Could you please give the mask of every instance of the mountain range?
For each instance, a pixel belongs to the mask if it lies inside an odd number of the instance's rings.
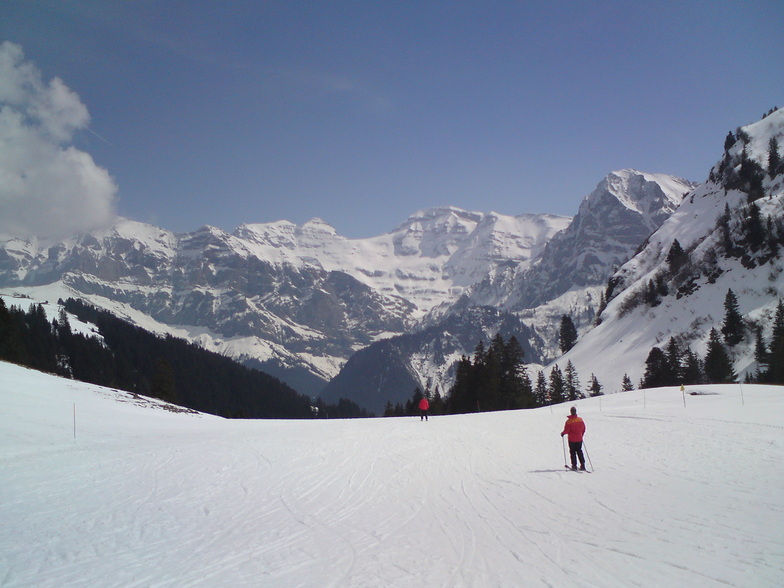
[[[728,287],[737,288],[745,318],[764,326],[781,291],[781,268],[777,256],[725,254],[716,221],[729,209],[733,234],[743,232],[745,209],[753,199],[774,233],[781,219],[782,173],[768,171],[772,141],[780,145],[784,131],[783,111],[776,111],[754,124],[736,130],[706,182],[698,184],[668,175],[625,170],[609,173],[584,200],[574,218],[545,214],[511,216],[446,207],[419,211],[387,234],[367,239],[346,239],[318,218],[299,226],[289,222],[242,225],[231,233],[207,226],[191,233],[178,233],[122,218],[112,228],[52,244],[32,239],[13,239],[0,245],[0,287],[4,293],[23,293],[39,298],[81,298],[149,330],[179,336],[273,374],[299,390],[329,401],[345,396],[377,412],[389,401],[398,402],[411,396],[414,387],[448,390],[453,361],[499,332],[519,338],[529,361],[542,368],[571,359],[583,375],[591,372],[591,355],[601,351],[629,357],[625,365],[640,365],[639,378],[650,346],[675,335],[703,349],[708,330],[721,321],[721,302]],[[656,307],[634,306],[635,294],[656,276],[676,283]],[[573,319],[580,335],[579,343],[563,358],[558,345],[558,321],[565,313]],[[692,272],[666,273],[667,252],[676,238],[686,251]],[[736,356],[739,370],[753,369],[746,345]],[[623,374],[610,371],[598,375],[611,390]]]

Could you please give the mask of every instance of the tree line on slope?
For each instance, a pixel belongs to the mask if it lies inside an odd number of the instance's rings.
[[[779,300],[769,342],[765,341],[762,325],[744,320],[739,310],[737,298],[733,291],[729,288],[724,301],[725,315],[720,329],[711,328],[705,357],[701,358],[684,343],[672,337],[663,349],[653,346],[646,360],[646,371],[640,383],[641,387],[650,388],[683,384],[728,383],[737,381],[738,377],[733,369],[732,352],[741,342],[753,336],[757,369],[755,373],[746,373],[746,382],[784,384],[784,304]]]
[[[536,383],[532,382],[524,362],[524,353],[517,339],[513,336],[507,340],[498,333],[487,348],[482,340],[477,345],[472,358],[464,356],[457,362],[455,380],[446,397],[442,397],[438,388],[432,394],[430,390],[416,389],[412,398],[403,405],[387,403],[383,416],[400,416],[417,414],[419,401],[423,396],[429,398],[431,414],[454,414],[532,408],[584,398],[588,395],[595,396],[603,394],[601,385],[593,373],[587,392],[582,391],[577,371],[570,360],[563,372],[557,364],[553,366],[548,380],[542,371],[538,371]]]
[[[444,398],[437,386],[434,392],[417,388],[405,405],[387,403],[383,416],[401,416],[418,414],[419,399],[428,398],[432,414],[458,414],[538,407],[602,395],[603,386],[593,373],[586,391],[582,390],[576,369],[570,360],[563,371],[556,363],[547,377],[540,369],[533,383],[524,364],[524,355],[515,336],[506,341],[499,333],[487,348],[480,340],[472,359],[464,356],[457,362],[455,382]],[[739,310],[737,297],[730,288],[724,298],[725,315],[720,329],[713,328],[710,332],[706,355],[702,358],[681,340],[672,337],[664,348],[652,347],[646,362],[645,373],[639,384],[640,388],[717,383],[737,382],[737,374],[733,371],[732,349],[753,335],[757,371],[746,375],[746,382],[784,384],[784,302],[778,304],[769,341],[764,340],[762,324],[744,320]],[[570,317],[563,315],[561,321],[559,343],[562,353],[568,351],[576,342],[576,330]],[[621,381],[621,391],[633,390],[634,385],[627,373]]]
[[[50,373],[91,383],[137,393],[196,410],[230,418],[311,418],[315,416],[339,418],[372,416],[352,401],[342,399],[335,405],[326,405],[320,400],[314,404],[307,396],[300,394],[276,378],[172,336],[161,337],[125,322],[110,314],[73,299],[63,302],[58,317],[49,322],[42,304],[31,304],[27,312],[13,305],[8,308],[0,298],[0,359]],[[67,313],[96,326],[98,333],[90,335],[73,332]]]

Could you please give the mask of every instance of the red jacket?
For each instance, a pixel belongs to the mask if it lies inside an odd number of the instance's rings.
[[[426,397],[425,399],[424,397],[420,400],[419,404],[419,408],[421,411],[425,411],[429,410],[429,402]]]
[[[575,442],[582,441],[586,428],[583,419],[576,415],[571,415],[567,418],[562,435],[567,434],[569,442]]]

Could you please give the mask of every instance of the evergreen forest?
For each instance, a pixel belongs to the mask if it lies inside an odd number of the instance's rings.
[[[456,414],[532,408],[584,398],[588,395],[593,396],[601,395],[602,386],[592,373],[587,391],[582,391],[577,371],[570,360],[563,372],[556,364],[551,370],[549,383],[545,378],[544,373],[539,371],[536,384],[532,382],[524,362],[524,352],[515,336],[506,339],[498,333],[487,348],[482,340],[478,343],[472,358],[464,356],[455,365],[455,380],[445,399],[437,388],[434,392],[417,388],[412,398],[403,405],[387,403],[383,416],[417,415],[419,400],[424,396],[429,399],[431,414]]]
[[[725,315],[720,329],[715,328],[710,331],[706,354],[701,358],[690,349],[688,344],[671,337],[664,348],[653,347],[646,360],[646,370],[639,386],[643,388],[650,388],[683,384],[688,385],[708,383],[730,383],[739,380],[732,367],[732,350],[745,340],[753,341],[757,368],[755,373],[747,373],[745,380],[753,383],[784,384],[784,303],[778,303],[769,341],[765,340],[761,324],[744,321],[739,311],[737,298],[733,291],[728,289],[724,303]]]
[[[27,312],[13,305],[9,307],[0,298],[0,359],[57,375],[153,397],[180,406],[229,418],[340,418],[373,416],[351,401],[342,399],[335,405],[326,405],[320,401],[314,402],[274,377],[172,336],[161,337],[119,319],[110,313],[73,299],[62,302],[59,316],[49,321],[42,304],[31,304]],[[69,314],[95,326],[97,332],[90,335],[74,332],[70,326]]]

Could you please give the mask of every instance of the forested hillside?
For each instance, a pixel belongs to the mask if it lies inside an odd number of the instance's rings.
[[[313,410],[311,400],[270,375],[238,364],[230,359],[172,336],[160,337],[120,320],[113,315],[72,299],[62,303],[58,317],[50,321],[41,304],[31,304],[27,312],[16,306],[8,307],[0,297],[0,359],[82,381],[126,390],[161,399],[187,408],[231,418],[293,418],[370,416],[351,401],[341,400],[333,406],[315,402],[318,412]],[[94,325],[98,332],[91,334],[76,333],[71,327],[69,315]]]

